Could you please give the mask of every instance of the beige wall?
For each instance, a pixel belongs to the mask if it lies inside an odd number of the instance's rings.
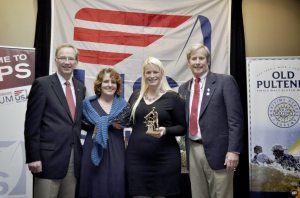
[[[244,27],[245,32],[246,54],[248,57],[259,56],[300,56],[300,0],[244,0],[243,3]]]
[[[300,0],[243,0],[243,6],[244,24],[246,44],[246,54],[248,57],[259,56],[300,56]],[[37,7],[37,0],[1,0],[0,9],[0,45],[28,47],[33,47],[34,42],[35,26]]]
[[[21,47],[33,47],[34,43],[35,29],[36,18],[37,6],[37,0],[0,0],[0,45],[12,46]]]

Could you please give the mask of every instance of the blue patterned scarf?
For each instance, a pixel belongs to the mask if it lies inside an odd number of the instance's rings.
[[[92,107],[91,102],[91,101],[99,99],[97,98],[99,97],[95,95],[85,98],[83,102],[83,114],[86,120],[91,123],[95,125],[95,136],[91,153],[91,158],[94,165],[98,166],[102,160],[103,150],[107,148],[108,132],[108,128],[109,126],[122,111],[124,107],[126,107],[128,103],[122,98],[116,96],[114,97],[110,113],[108,115],[104,116],[99,116],[99,115],[96,110]]]

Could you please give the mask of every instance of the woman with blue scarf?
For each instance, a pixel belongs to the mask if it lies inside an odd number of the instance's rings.
[[[87,134],[83,148],[83,152],[80,183],[80,197],[89,198],[125,198],[125,146],[123,134],[123,126],[127,124],[130,116],[130,107],[126,101],[121,97],[121,76],[113,69],[107,68],[100,71],[94,83],[94,91],[96,95],[86,98],[83,102],[83,115],[86,122],[93,126],[91,130],[87,131]]]

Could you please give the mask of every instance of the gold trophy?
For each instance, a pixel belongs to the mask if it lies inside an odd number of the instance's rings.
[[[158,137],[156,136],[160,137],[159,127],[158,118],[158,113],[155,108],[154,106],[151,111],[143,118],[145,118],[145,122],[144,123],[146,124],[147,128],[146,134],[153,135],[151,136]]]

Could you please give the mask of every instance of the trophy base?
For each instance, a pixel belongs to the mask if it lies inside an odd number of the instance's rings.
[[[161,136],[161,135],[159,131],[147,131],[146,134],[156,138],[160,138]]]
[[[159,135],[161,133],[158,131],[147,131],[146,134],[153,135]]]

